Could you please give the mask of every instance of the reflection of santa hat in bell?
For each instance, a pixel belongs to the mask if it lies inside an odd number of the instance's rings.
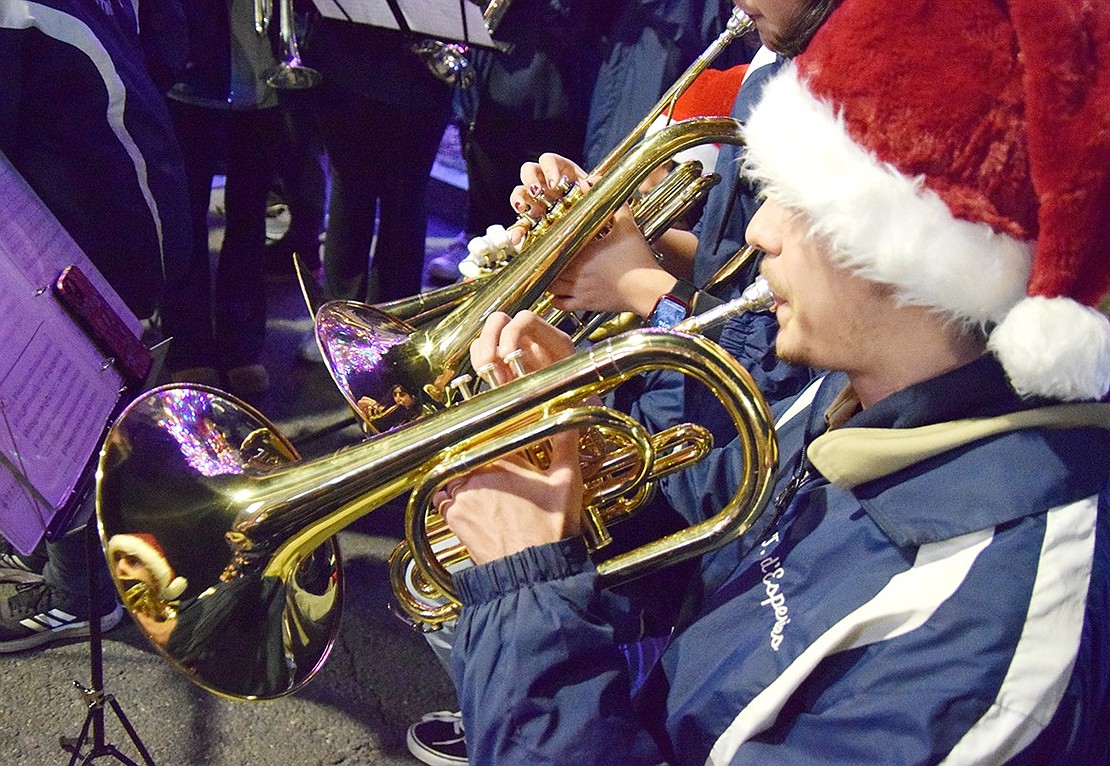
[[[1016,392],[1068,400],[1099,398],[1110,388],[1110,320],[1093,308],[1110,286],[1110,5],[1072,0],[956,0],[941,4],[926,0],[843,0],[800,56],[768,85],[746,128],[748,170],[770,197],[809,216],[841,262],[867,278],[895,286],[901,298],[990,329],[989,347],[1002,363]]]
[[[173,569],[154,535],[149,533],[115,534],[108,541],[108,559],[113,560],[118,553],[136,557],[152,574],[160,588],[159,597],[166,601],[178,598],[187,589],[187,581],[184,577],[176,576]]]
[[[646,132],[650,135],[675,122],[697,117],[725,117],[729,116],[748,65],[742,64],[726,70],[705,69],[679,97],[671,109],[658,116]],[[672,159],[677,163],[695,160],[702,162],[703,173],[713,172],[720,146],[714,143],[707,143],[691,147],[677,153]]]

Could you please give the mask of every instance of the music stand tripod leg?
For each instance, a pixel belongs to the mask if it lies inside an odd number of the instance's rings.
[[[91,730],[91,751],[79,763],[88,764],[100,757],[109,756],[128,766],[140,766],[111,744],[106,743],[104,733],[104,705],[109,705],[123,726],[146,766],[154,766],[154,761],[116,699],[103,691],[103,651],[100,619],[94,615],[95,609],[97,567],[101,553],[94,520],[90,519],[85,528],[88,599],[90,614],[90,629],[89,636],[91,671],[91,689],[74,680],[73,685],[80,693],[87,706],[87,713],[80,733],[77,738],[59,737],[62,748],[72,754],[69,766],[76,766],[82,750],[89,741],[89,735]]]

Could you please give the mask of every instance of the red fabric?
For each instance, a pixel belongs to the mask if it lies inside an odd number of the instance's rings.
[[[1046,3],[1041,0],[1010,0],[1010,9],[1022,56],[1027,65],[1025,73],[1026,109],[1030,119],[1029,141],[1032,176],[1040,201],[1040,238],[1035,254],[1029,294],[1050,297],[1067,296],[1091,306],[1110,290],[1110,4],[1103,0],[1070,0]]]
[[[742,64],[726,70],[705,69],[678,98],[670,115],[675,122],[696,117],[727,117],[730,113],[748,65]]]
[[[843,109],[849,135],[880,160],[893,164],[907,177],[923,176],[926,184],[940,195],[956,217],[988,224],[1021,240],[1036,237],[1036,202],[1031,192],[1026,150],[1020,75],[1012,26],[998,3],[972,0],[938,3],[933,0],[847,0],[829,19],[797,61],[813,93]],[[825,60],[850,61],[851,65],[825,66]]]
[[[796,61],[813,94],[842,110],[849,136],[879,159],[938,193],[955,217],[984,224],[1018,239],[1038,240],[1028,294],[1071,297],[1091,306],[1110,288],[1110,4],[1103,0],[899,0],[844,0]],[[849,60],[850,66],[825,64]]]

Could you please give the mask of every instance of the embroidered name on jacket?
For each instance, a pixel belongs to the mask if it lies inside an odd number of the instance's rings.
[[[774,619],[773,625],[769,633],[771,649],[777,652],[782,644],[784,627],[790,623],[789,608],[786,602],[785,596],[781,591],[781,581],[785,574],[779,557],[772,555],[761,559],[759,564],[766,596],[759,604],[771,608]],[[779,540],[777,533],[761,544],[761,556],[767,548]]]

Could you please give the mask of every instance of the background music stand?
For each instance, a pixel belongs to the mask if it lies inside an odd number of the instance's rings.
[[[413,37],[427,37],[489,48],[499,48],[499,43],[492,38],[478,6],[468,0],[460,0],[457,5],[439,0],[313,0],[314,5],[324,17],[396,30]]]

